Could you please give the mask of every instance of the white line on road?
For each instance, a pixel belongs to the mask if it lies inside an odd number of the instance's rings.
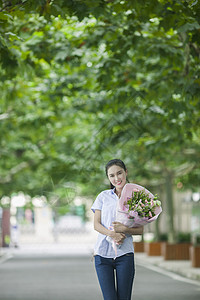
[[[137,264],[141,266],[149,269],[159,273],[163,275],[165,275],[175,280],[176,280],[188,283],[195,285],[200,286],[200,282],[190,279],[186,278],[182,276],[169,271],[163,269],[159,267],[137,261]]]
[[[7,255],[2,255],[4,256],[0,257],[0,264],[1,264],[8,260],[9,259],[10,259],[14,256],[11,254],[5,254]]]

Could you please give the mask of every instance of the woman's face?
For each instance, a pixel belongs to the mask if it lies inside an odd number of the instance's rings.
[[[113,186],[118,190],[122,189],[126,183],[126,181],[127,171],[126,171],[122,168],[120,166],[114,165],[108,169],[107,175],[108,173],[108,178]]]

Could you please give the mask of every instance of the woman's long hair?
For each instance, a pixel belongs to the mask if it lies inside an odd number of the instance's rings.
[[[111,166],[116,165],[124,169],[125,173],[127,170],[127,169],[123,161],[119,159],[113,159],[111,160],[106,164],[105,169],[106,175],[108,178],[108,170]],[[113,189],[114,187],[110,181],[110,188]],[[126,178],[127,182],[129,182],[128,178]]]

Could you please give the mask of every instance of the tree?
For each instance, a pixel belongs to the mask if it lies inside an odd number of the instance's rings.
[[[8,194],[25,187],[29,193],[47,193],[62,189],[64,183],[70,180],[80,183],[85,193],[85,185],[89,186],[88,191],[95,194],[103,185],[100,169],[107,160],[116,156],[123,158],[132,166],[130,173],[151,185],[165,184],[169,207],[170,240],[174,241],[172,187],[175,180],[182,180],[187,185],[199,181],[199,91],[200,87],[199,76],[199,10],[199,3],[195,1],[168,1],[164,0],[142,1],[55,1],[44,1],[3,1],[0,18],[3,23],[1,30],[1,79],[2,101],[1,122],[2,126],[1,152],[4,159],[1,163],[1,194]]]

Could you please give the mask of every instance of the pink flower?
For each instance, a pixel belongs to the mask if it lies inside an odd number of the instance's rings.
[[[131,217],[137,217],[138,215],[139,214],[135,211],[130,211],[129,214]]]
[[[124,204],[122,209],[124,210],[122,211],[128,212],[129,208],[129,205],[127,203],[126,205]]]
[[[145,206],[142,201],[142,199],[140,199],[139,203],[141,207],[145,207]]]
[[[150,210],[149,213],[150,218],[152,218],[152,214]]]

